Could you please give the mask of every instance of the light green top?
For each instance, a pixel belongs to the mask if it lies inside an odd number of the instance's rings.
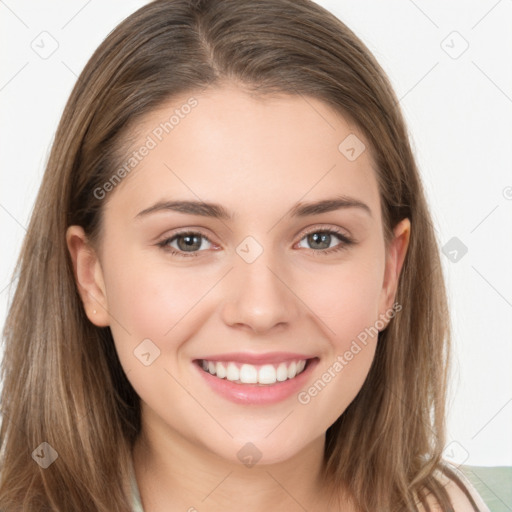
[[[139,491],[135,475],[133,464],[132,463],[131,471],[131,475],[132,475],[131,479],[132,499],[132,512],[144,512],[142,505]]]

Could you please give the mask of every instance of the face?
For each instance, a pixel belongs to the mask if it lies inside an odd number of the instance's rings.
[[[319,100],[299,96],[253,97],[231,86],[176,98],[144,119],[137,127],[139,140],[132,150],[149,147],[138,163],[105,197],[102,246],[91,252],[81,229],[74,225],[66,233],[87,315],[95,325],[110,326],[123,369],[141,399],[145,425],[236,463],[246,454],[261,456],[261,464],[286,460],[323,436],[358,393],[370,369],[377,341],[376,330],[382,330],[391,316],[398,277],[410,234],[407,218],[396,227],[394,241],[385,250],[379,192],[368,145],[358,129]],[[164,123],[175,114],[171,129]]]

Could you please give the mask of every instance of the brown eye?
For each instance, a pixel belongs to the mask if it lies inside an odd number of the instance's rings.
[[[201,249],[202,241],[202,236],[193,234],[187,234],[185,235],[179,235],[175,237],[179,249],[187,252]]]

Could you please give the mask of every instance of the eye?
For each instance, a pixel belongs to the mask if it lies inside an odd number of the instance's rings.
[[[308,232],[301,240],[300,244],[303,240],[310,245],[310,248],[314,250],[315,255],[320,254],[325,255],[342,250],[355,243],[352,239],[345,235],[340,231],[336,229],[320,229],[316,228]],[[339,242],[335,244],[337,238]]]
[[[211,245],[212,243],[206,236],[198,232],[187,231],[178,233],[159,242],[156,244],[160,247],[171,254],[185,257],[196,256],[198,252],[202,252],[205,248],[204,242]]]
[[[192,257],[196,256],[201,252],[209,248],[213,245],[209,238],[200,232],[184,231],[173,235],[172,237],[168,237],[157,243],[156,245],[172,255],[183,257]],[[308,244],[315,255],[326,255],[343,250],[356,242],[335,228],[323,229],[316,228],[305,234],[299,243],[299,248],[303,240]]]

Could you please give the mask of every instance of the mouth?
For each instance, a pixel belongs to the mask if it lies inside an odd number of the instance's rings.
[[[247,352],[235,352],[205,356],[191,361],[199,376],[209,389],[222,398],[237,404],[252,406],[263,406],[275,404],[292,399],[302,389],[307,386],[313,375],[314,369],[319,362],[320,358],[297,353],[283,352],[262,353],[258,354]]]
[[[299,358],[272,364],[253,364],[234,361],[219,361],[203,359],[194,360],[195,364],[199,366],[203,372],[207,373],[219,379],[232,382],[234,384],[245,385],[271,386],[294,379],[304,372],[315,358],[303,359],[297,359]]]

